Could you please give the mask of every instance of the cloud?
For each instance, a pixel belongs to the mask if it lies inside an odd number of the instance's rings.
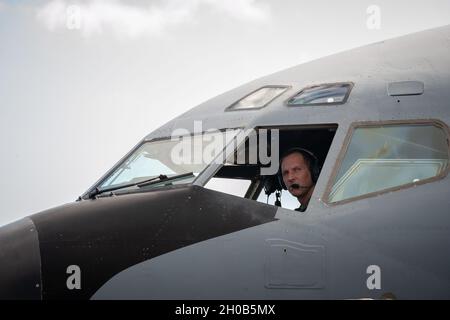
[[[252,21],[254,22],[267,20],[269,16],[269,8],[261,3],[257,4],[257,1],[253,0],[204,0],[204,2],[217,9],[229,14],[231,17],[245,21]]]
[[[101,35],[109,30],[118,36],[136,37],[144,35],[159,35],[171,27],[175,27],[197,20],[201,8],[218,12],[231,18],[246,22],[265,22],[269,17],[268,7],[254,0],[164,0],[145,6],[132,5],[121,0],[94,0],[87,2],[81,1],[51,0],[37,10],[37,19],[44,24],[50,31],[65,30],[79,30],[83,36],[88,37],[95,35]]]

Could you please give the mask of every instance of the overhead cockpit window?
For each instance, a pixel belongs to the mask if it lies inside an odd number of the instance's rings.
[[[332,179],[333,183],[329,186],[326,197],[330,203],[337,203],[374,195],[385,192],[427,182],[446,175],[449,161],[449,150],[447,142],[448,135],[444,125],[436,122],[427,121],[422,123],[399,124],[398,122],[376,125],[355,125],[351,133],[347,148],[337,171]]]
[[[346,102],[347,100],[353,85],[350,83],[337,83],[333,84],[325,84],[313,86],[304,89],[297,94],[288,101],[288,106],[318,105],[329,105],[342,104]]]
[[[289,88],[286,86],[267,86],[259,89],[251,93],[227,108],[227,111],[259,109],[263,108],[287,90]]]

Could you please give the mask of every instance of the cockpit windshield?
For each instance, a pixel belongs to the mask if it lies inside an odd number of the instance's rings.
[[[207,132],[202,134],[194,135],[187,135],[170,138],[163,140],[145,142],[141,145],[107,177],[97,186],[97,191],[100,192],[132,187],[135,188],[152,188],[156,186],[160,186],[168,183],[172,184],[183,184],[192,183],[198,174],[204,170],[208,165],[214,161],[224,162],[221,155],[229,142],[235,137],[239,130],[234,130]],[[152,183],[145,183],[151,179]]]

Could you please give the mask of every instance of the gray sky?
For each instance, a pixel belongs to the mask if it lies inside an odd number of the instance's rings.
[[[140,1],[100,0],[96,1],[66,0],[0,0],[0,144],[3,150],[0,162],[0,225],[57,205],[73,201],[147,134],[176,116],[208,99],[258,77],[320,57],[366,44],[426,29],[450,24],[450,0],[411,1],[401,0],[344,0],[340,1],[266,0],[186,0]],[[381,10],[380,29],[369,29],[367,8],[376,4]]]

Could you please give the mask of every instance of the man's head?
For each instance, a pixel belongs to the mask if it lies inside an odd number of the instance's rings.
[[[312,161],[316,161],[315,156],[305,151],[293,149],[284,154],[281,160],[281,176],[286,187],[291,194],[296,197],[302,202],[304,200],[308,202],[315,184],[312,169],[313,165]]]

